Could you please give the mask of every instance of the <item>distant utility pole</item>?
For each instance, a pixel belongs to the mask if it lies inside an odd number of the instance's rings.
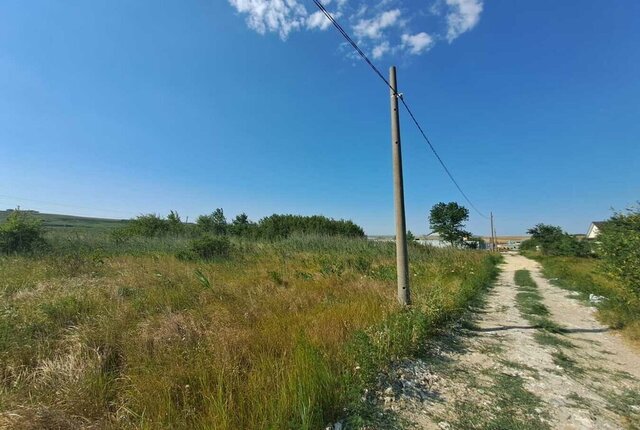
[[[391,130],[393,162],[394,190],[396,237],[397,277],[398,301],[403,305],[409,305],[411,302],[409,284],[408,255],[406,235],[406,225],[404,200],[403,179],[401,146],[398,101],[399,96],[397,89],[396,69],[394,65],[390,69],[391,118]]]
[[[495,225],[494,223],[493,232],[495,247],[496,251],[497,250],[498,242],[497,235],[495,227]]]
[[[496,247],[496,243],[494,233],[494,223],[493,214],[491,211],[490,215],[491,223],[491,245],[492,251],[495,251]]]

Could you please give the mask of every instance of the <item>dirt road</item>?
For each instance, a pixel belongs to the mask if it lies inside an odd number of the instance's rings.
[[[374,401],[388,413],[396,415],[402,427],[425,429],[545,429],[640,429],[640,354],[626,345],[623,339],[595,320],[594,309],[565,291],[554,286],[541,276],[539,263],[518,255],[506,255],[499,280],[489,294],[484,305],[476,311],[474,320],[459,329],[457,334],[442,338],[430,347],[434,354],[422,360],[400,363],[381,379]],[[515,272],[526,269],[537,285],[527,290],[513,282]]]

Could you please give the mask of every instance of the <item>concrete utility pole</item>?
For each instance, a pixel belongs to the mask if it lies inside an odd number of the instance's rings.
[[[402,161],[399,116],[398,101],[399,96],[397,90],[396,68],[393,65],[390,69],[390,77],[389,81],[391,85],[390,93],[391,97],[391,130],[393,162],[395,214],[396,230],[397,283],[398,295],[398,301],[403,305],[409,305],[411,302],[409,286],[408,253],[406,235],[406,227],[403,182]]]
[[[497,251],[498,243],[497,235],[496,230],[494,225],[493,232],[494,240],[495,244],[495,248]]]
[[[492,251],[495,251],[496,247],[496,245],[494,233],[494,225],[493,214],[491,211],[490,215],[491,223],[491,243]]]

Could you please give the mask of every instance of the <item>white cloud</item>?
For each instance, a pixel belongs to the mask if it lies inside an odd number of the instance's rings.
[[[482,0],[445,0],[450,9],[449,13],[447,15],[447,39],[450,43],[462,34],[472,29],[479,22],[481,13],[483,9],[483,5]]]
[[[247,15],[246,22],[249,27],[261,34],[268,32],[277,32],[282,39],[286,39],[291,31],[301,28],[306,22],[308,14],[305,8],[296,0],[229,0],[230,4],[239,12]]]
[[[420,6],[409,0],[321,0],[325,7],[333,9],[330,13],[337,19],[343,17],[340,23],[354,36],[361,48],[375,59],[391,54],[419,55],[429,51],[438,41],[445,40],[451,43],[462,34],[474,28],[478,23],[483,10],[483,0],[431,0],[425,5]],[[307,30],[326,30],[331,27],[331,21],[308,0],[228,0],[232,7],[245,17],[248,27],[261,34],[276,33],[285,41],[292,32]],[[426,25],[425,14],[430,16],[430,30],[418,28],[421,24]],[[314,9],[309,11],[304,7],[307,3]]]
[[[309,15],[306,21],[306,27],[309,29],[315,29],[326,30],[332,23],[325,15],[322,11],[318,11],[310,15]],[[338,13],[329,13],[336,19],[341,18],[341,13],[337,12]]]
[[[402,47],[408,50],[411,54],[418,55],[431,48],[435,43],[432,37],[428,34],[424,32],[421,32],[413,35],[405,34],[401,36],[402,43]]]
[[[372,51],[372,55],[374,59],[378,59],[382,57],[386,53],[390,51],[390,44],[387,40],[375,46]]]
[[[379,39],[382,35],[382,31],[387,28],[396,25],[399,21],[401,13],[399,9],[394,9],[382,13],[375,17],[370,19],[362,19],[353,27],[356,36],[362,38]]]

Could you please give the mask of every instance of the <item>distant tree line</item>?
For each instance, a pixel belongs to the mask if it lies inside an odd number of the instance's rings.
[[[336,220],[322,216],[280,215],[276,214],[263,218],[257,222],[252,222],[245,213],[238,214],[231,222],[227,221],[223,209],[219,208],[210,214],[199,216],[194,224],[184,223],[177,212],[171,211],[165,218],[154,214],[141,215],[131,221],[124,227],[115,231],[114,236],[120,239],[125,239],[132,236],[153,237],[172,235],[186,235],[197,236],[205,234],[216,236],[234,236],[268,240],[286,238],[294,234],[337,236],[356,238],[365,238],[365,233],[361,227],[349,220]]]
[[[275,214],[264,218],[257,222],[251,221],[245,213],[239,214],[229,223],[225,216],[223,210],[219,208],[210,214],[198,216],[195,223],[185,223],[176,211],[172,211],[165,217],[154,214],[141,215],[127,222],[124,226],[111,231],[111,238],[117,243],[124,243],[134,238],[190,238],[188,248],[180,250],[177,256],[187,259],[205,259],[226,258],[232,254],[234,246],[230,238],[239,237],[257,240],[275,240],[282,239],[295,235],[335,236],[353,238],[364,238],[365,234],[362,228],[349,220],[337,220],[321,216],[279,215]],[[0,254],[30,254],[54,251],[45,238],[45,231],[42,222],[26,211],[16,210],[10,212],[6,220],[0,223]]]

